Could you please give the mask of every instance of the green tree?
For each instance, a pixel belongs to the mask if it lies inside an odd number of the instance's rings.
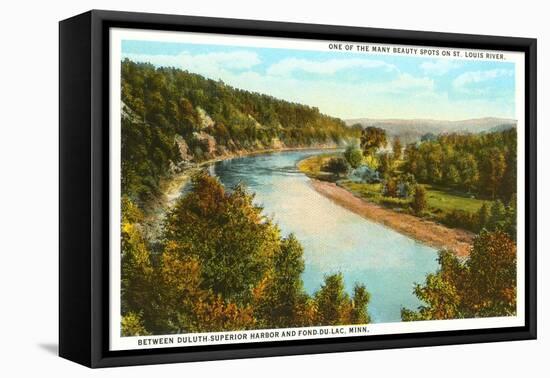
[[[486,159],[484,161],[484,171],[486,184],[488,193],[490,192],[491,198],[495,199],[499,189],[500,184],[505,172],[506,168],[506,163],[504,155],[498,148],[494,147],[489,150],[486,155]]]
[[[460,182],[460,174],[458,170],[454,164],[449,164],[446,169],[445,176],[446,183],[451,186],[455,186],[459,184]]]
[[[333,325],[346,324],[346,318],[349,314],[350,308],[350,299],[344,288],[343,276],[340,272],[336,274],[326,275],[324,283],[315,295],[315,299],[317,306],[318,319],[317,322],[320,325]]]
[[[487,226],[488,230],[498,230],[496,229],[504,230],[506,222],[506,208],[501,200],[497,200],[492,203],[490,210],[490,215]]]
[[[273,258],[273,269],[267,274],[265,279],[255,290],[254,296],[256,317],[261,320],[261,325],[268,328],[283,327],[289,327],[308,324],[308,319],[303,313],[307,312],[308,300],[304,290],[301,278],[304,268],[303,249],[294,235],[290,234],[287,238],[282,240],[280,250],[276,252]]]
[[[482,230],[484,228],[488,226],[490,213],[489,214],[489,209],[486,203],[484,202],[477,214],[478,226],[478,230]]]
[[[402,320],[406,321],[429,320],[454,319],[463,317],[462,293],[464,292],[463,284],[466,279],[466,268],[456,257],[451,251],[441,250],[438,254],[438,260],[440,267],[436,273],[428,274],[424,285],[416,284],[414,290],[415,295],[425,303],[419,307],[417,311],[402,308],[401,312]]]
[[[193,256],[181,256],[181,247],[175,242],[168,242],[162,254],[157,275],[158,279],[153,288],[158,298],[154,311],[156,315],[152,326],[156,334],[171,333],[204,332],[215,332],[233,330],[250,329],[255,327],[256,321],[252,313],[252,309],[246,304],[237,304],[229,299],[224,299],[221,295],[202,287],[201,265],[199,259]]]
[[[387,145],[387,138],[385,130],[376,127],[370,126],[363,129],[360,140],[361,142],[361,147],[363,150],[365,156],[373,155],[378,149]]]
[[[209,289],[227,299],[242,304],[251,294],[251,288],[255,286],[264,275],[268,267],[268,259],[279,247],[279,229],[261,214],[261,208],[253,204],[253,198],[241,187],[236,187],[232,193],[226,193],[219,181],[202,172],[193,178],[193,191],[181,199],[166,217],[164,237],[167,242],[175,242],[180,256],[195,256],[199,259],[202,269],[202,287]]]
[[[123,315],[121,321],[121,334],[123,337],[134,336],[142,336],[151,334],[145,329],[140,315],[132,312]]]
[[[414,212],[418,215],[422,214],[425,210],[427,207],[427,193],[425,188],[421,185],[417,185],[415,191],[412,203],[411,205]]]
[[[498,230],[493,232],[482,231],[475,239],[471,254],[467,264],[469,270],[467,295],[463,297],[472,316],[508,316],[516,314],[516,291],[517,251],[515,242],[503,231]]]
[[[510,201],[516,195],[517,179],[517,147],[515,143],[510,143],[509,149],[506,155],[506,167],[502,178],[502,182],[499,188],[501,196],[505,201]]]
[[[465,153],[461,158],[460,156],[457,162],[457,166],[460,177],[460,181],[466,191],[471,192],[475,190],[479,181],[479,174],[478,165],[474,155],[470,153]]]
[[[421,156],[418,146],[414,143],[412,143],[407,145],[403,153],[404,163],[403,167],[405,171],[417,177],[419,173],[419,168],[418,161]]]
[[[350,324],[366,324],[370,322],[370,317],[368,314],[368,304],[370,300],[370,294],[364,285],[355,284],[354,289],[354,293],[352,302],[352,306]]]
[[[431,179],[429,181],[434,183],[441,184],[443,179],[444,148],[438,143],[427,143],[426,146],[425,158],[424,158],[426,166],[427,173]]]
[[[384,182],[383,191],[383,195],[387,197],[398,197],[398,182],[396,178],[394,177],[388,177]]]
[[[506,209],[506,219],[504,223],[504,226],[503,230],[515,241],[517,237],[517,201],[515,193],[513,194],[508,205]]]
[[[349,171],[349,166],[346,160],[342,158],[337,157],[335,158],[331,158],[322,169],[326,171],[338,176],[342,176],[347,174]]]
[[[391,176],[393,172],[393,162],[391,157],[389,153],[381,153],[379,156],[379,163],[378,170],[381,176],[386,178]]]
[[[421,305],[417,311],[413,311],[403,308],[401,310],[402,321],[434,320],[451,319],[460,318],[459,308],[460,302],[460,298],[455,286],[450,282],[445,280],[438,274],[429,274],[424,285],[415,285],[414,294],[427,305]]]
[[[368,314],[368,304],[370,300],[370,295],[364,285],[355,284],[352,299],[346,292],[344,288],[343,275],[339,273],[325,276],[324,283],[314,296],[315,303],[317,310],[315,324],[320,325],[362,324],[366,324],[370,322],[370,318]]]
[[[149,288],[153,285],[154,274],[149,252],[139,224],[128,221],[133,218],[132,212],[130,204],[123,213],[123,217],[121,227],[121,301],[122,313],[126,314],[131,312],[138,313],[150,307],[152,299]]]
[[[355,145],[349,145],[346,149],[344,153],[344,156],[347,161],[352,168],[357,168],[361,165],[363,157],[362,150]]]
[[[487,317],[510,316],[516,314],[516,256],[517,252],[515,242],[504,232],[498,230],[493,232],[483,231],[474,239],[474,244],[468,260],[462,262],[449,251],[439,251],[440,269],[435,273],[427,275],[424,285],[416,285],[414,292],[418,298],[425,303],[416,310],[402,309],[401,315],[403,320],[407,321],[416,320],[434,320],[464,318]]]
[[[396,137],[393,139],[392,150],[392,154],[393,160],[397,160],[401,159],[403,147],[399,138],[400,137]]]

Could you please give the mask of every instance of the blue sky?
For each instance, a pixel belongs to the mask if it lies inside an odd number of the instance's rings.
[[[124,40],[122,44],[122,57],[139,62],[149,62],[157,66],[170,66],[188,70],[239,88],[265,93],[279,98],[318,107],[322,112],[345,119],[354,118],[421,118],[454,120],[484,117],[496,117],[515,118],[515,94],[514,63],[498,61],[451,60],[406,56],[349,53],[340,51],[312,51],[266,48],[190,44],[183,43]]]

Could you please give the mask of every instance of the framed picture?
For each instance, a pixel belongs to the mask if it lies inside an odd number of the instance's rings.
[[[104,11],[92,11],[60,22],[60,356],[91,367],[144,364],[529,339],[536,338],[536,39],[517,38]]]

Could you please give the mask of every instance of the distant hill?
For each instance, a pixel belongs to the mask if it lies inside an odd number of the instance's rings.
[[[453,121],[426,119],[374,119],[366,118],[350,119],[345,121],[348,126],[359,124],[363,127],[375,126],[384,129],[391,138],[398,136],[405,143],[409,143],[417,141],[424,135],[430,133],[437,135],[444,133],[475,133],[500,131],[516,127],[517,121],[513,119],[490,117],[483,118]]]
[[[121,71],[122,189],[124,194],[138,203],[143,203],[159,194],[159,185],[161,178],[186,168],[191,164],[222,157],[236,156],[251,152],[275,149],[303,147],[333,147],[344,141],[360,136],[358,131],[347,127],[343,120],[321,113],[318,108],[287,101],[263,94],[243,90],[229,86],[222,82],[208,79],[200,75],[174,68],[157,68],[150,64],[133,62],[127,59],[121,62]]]

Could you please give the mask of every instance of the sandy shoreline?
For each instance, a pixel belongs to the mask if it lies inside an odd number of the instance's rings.
[[[366,201],[357,197],[350,192],[332,183],[310,178],[313,188],[318,192],[343,207],[366,218],[382,224],[410,237],[438,249],[446,248],[455,251],[457,256],[468,257],[474,234],[464,230],[448,228],[438,223],[422,219],[408,214],[400,213]],[[214,159],[202,162],[172,177],[163,184],[163,197],[158,199],[153,211],[149,213],[148,222],[151,234],[154,238],[158,232],[158,228],[166,212],[173,207],[180,195],[182,189],[194,172],[218,161],[260,154],[298,150],[308,150],[325,149],[329,151],[335,148],[317,146],[317,147],[269,149],[250,152],[237,153],[218,157]]]
[[[382,224],[410,237],[438,249],[449,249],[454,251],[457,256],[468,257],[473,241],[474,234],[464,230],[448,228],[435,222],[419,218],[412,215],[397,212],[366,201],[357,197],[351,193],[333,183],[318,180],[310,178],[313,188],[318,192],[343,207],[353,212],[366,218]]]

